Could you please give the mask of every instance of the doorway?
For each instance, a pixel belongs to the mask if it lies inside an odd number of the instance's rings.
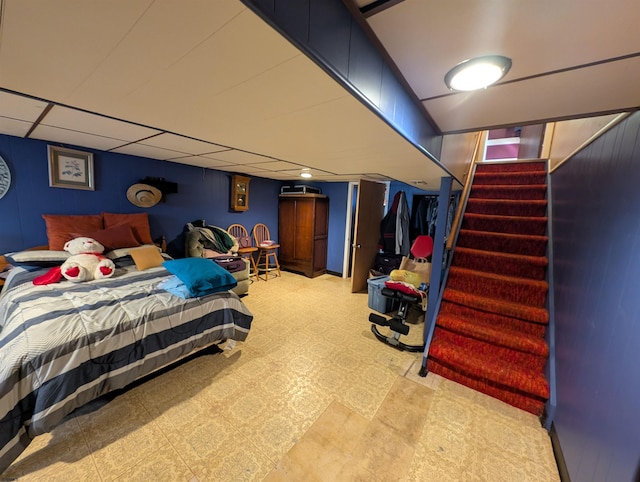
[[[345,245],[345,250],[344,254],[346,263],[351,258],[351,269],[346,268],[342,273],[350,273],[351,281],[351,292],[357,292],[366,291],[368,287],[367,282],[370,269],[373,265],[378,249],[378,244],[380,233],[380,222],[384,215],[388,198],[389,182],[379,182],[362,180],[354,186],[350,183],[348,197]],[[351,208],[355,197],[355,214]],[[352,253],[348,254],[347,249]],[[353,235],[349,236],[352,231]]]

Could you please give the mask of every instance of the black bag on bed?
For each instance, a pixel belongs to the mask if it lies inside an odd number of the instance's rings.
[[[392,253],[377,253],[375,260],[375,264],[373,268],[376,271],[380,272],[385,275],[389,275],[391,271],[395,269],[399,269],[402,259],[402,255],[400,254],[397,255]]]
[[[245,261],[241,258],[236,256],[217,256],[219,257],[210,258],[220,266],[224,268],[228,271],[232,273],[241,271],[246,269],[246,265]]]

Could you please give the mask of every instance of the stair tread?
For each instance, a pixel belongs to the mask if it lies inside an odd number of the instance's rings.
[[[549,387],[543,373],[525,367],[517,366],[499,359],[489,359],[477,356],[472,352],[461,350],[456,346],[441,340],[434,339],[429,348],[429,356],[437,360],[444,361],[447,365],[457,367],[465,373],[472,374],[477,378],[485,379],[504,386],[513,388],[522,392],[543,398],[549,398]]]
[[[455,251],[473,254],[477,256],[486,256],[506,260],[524,262],[541,266],[548,266],[548,259],[543,256],[531,256],[500,252],[495,251],[481,250],[470,248],[459,246],[461,247],[455,247]]]
[[[528,321],[544,324],[548,324],[549,318],[548,311],[544,308],[534,307],[527,305],[471,294],[450,288],[445,288],[443,294],[443,298],[449,301],[480,310],[490,312]]]
[[[546,189],[548,185],[544,184],[483,184],[472,184],[472,189],[485,189],[489,190],[502,189],[522,190],[531,189]]]
[[[527,200],[509,199],[505,199],[477,198],[469,199],[468,202],[481,203],[495,203],[508,205],[509,204],[529,204],[546,205],[548,200]]]
[[[493,220],[499,220],[504,222],[515,221],[519,222],[526,221],[544,223],[546,224],[548,222],[548,218],[545,216],[523,216],[501,215],[486,214],[476,213],[465,213],[464,216],[465,217],[480,219]]]
[[[547,241],[549,237],[540,235],[529,235],[521,234],[505,233],[489,231],[483,231],[464,229],[460,229],[458,233],[462,234],[490,236],[497,236],[515,239],[526,239],[543,240]]]
[[[478,172],[534,172],[547,171],[547,164],[546,160],[540,159],[535,160],[530,160],[524,161],[520,160],[514,161],[485,161],[477,165],[476,170]]]
[[[510,276],[488,272],[475,270],[458,266],[450,266],[450,272],[458,273],[475,276],[494,279],[502,281],[506,283],[525,285],[527,285],[538,288],[548,289],[548,282],[541,280],[535,280],[528,278]]]
[[[477,323],[472,319],[457,315],[441,312],[437,319],[437,325],[455,332],[462,335],[471,337],[484,342],[539,356],[548,356],[549,352],[547,343],[542,337],[523,332],[513,329],[509,329],[502,327],[496,328],[486,324]]]
[[[502,176],[507,177],[522,177],[530,175],[546,175],[546,172],[538,170],[526,170],[522,171],[476,171],[475,176],[486,177],[498,177]]]

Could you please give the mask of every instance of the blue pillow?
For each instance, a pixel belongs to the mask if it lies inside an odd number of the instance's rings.
[[[202,258],[185,258],[162,262],[162,266],[181,280],[188,289],[190,294],[196,297],[203,296],[213,293],[228,290],[237,286],[237,282],[229,272],[211,260]]]

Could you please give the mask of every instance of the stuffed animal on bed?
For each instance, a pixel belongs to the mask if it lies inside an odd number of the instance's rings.
[[[103,256],[104,246],[92,238],[84,237],[79,237],[67,242],[64,246],[64,250],[72,254],[60,267],[56,267],[50,270],[45,274],[34,279],[32,284],[41,285],[55,283],[61,280],[63,277],[72,282],[80,282],[106,278],[112,276],[115,270],[115,266],[112,260]]]

